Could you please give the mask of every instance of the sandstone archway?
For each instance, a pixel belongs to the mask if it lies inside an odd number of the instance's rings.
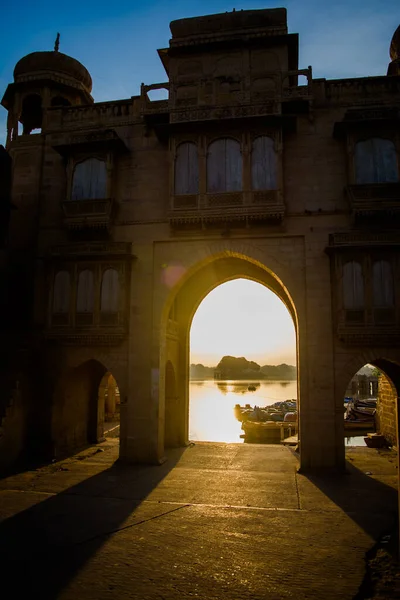
[[[66,455],[88,444],[97,443],[104,439],[104,424],[106,404],[106,392],[109,388],[111,377],[115,381],[111,374],[103,364],[96,360],[90,359],[77,367],[71,368],[61,376],[55,388],[53,397],[52,418],[52,424],[51,428],[53,444],[53,452],[56,457]]]
[[[161,419],[165,416],[165,432],[164,447],[169,447],[170,441],[174,439],[174,445],[184,445],[188,443],[189,401],[189,340],[190,328],[194,314],[202,301],[214,288],[230,280],[242,278],[252,280],[266,286],[282,300],[292,317],[296,332],[296,342],[298,359],[300,343],[299,336],[298,317],[294,302],[287,288],[274,273],[261,263],[246,256],[233,253],[229,255],[218,255],[195,266],[180,279],[172,290],[165,306],[161,328],[160,377],[160,397]],[[170,396],[171,367],[175,376],[176,386],[173,401]],[[298,376],[299,421],[301,429],[301,378]]]

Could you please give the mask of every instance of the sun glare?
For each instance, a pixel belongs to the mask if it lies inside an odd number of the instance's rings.
[[[257,362],[260,366],[281,364],[296,365],[296,344],[294,323],[286,307],[276,294],[264,286],[254,281],[243,279],[237,279],[220,285],[207,295],[199,306],[192,323],[190,338],[190,364],[202,364],[207,367],[216,367],[223,356],[244,357],[248,360]],[[282,400],[297,398],[296,381],[267,381],[260,375],[260,382],[239,380],[235,381],[214,381],[214,369],[208,369],[204,379],[190,381],[189,435],[191,440],[204,441],[241,442],[241,423],[235,418],[234,409],[235,404],[247,404],[262,406],[267,406]]]
[[[254,281],[243,279],[237,279],[220,285],[207,295],[200,305],[193,319],[190,336],[191,363],[200,363],[214,367],[224,355],[243,356],[260,364],[296,364],[296,351],[295,330],[292,318],[286,307],[276,294],[264,286]]]

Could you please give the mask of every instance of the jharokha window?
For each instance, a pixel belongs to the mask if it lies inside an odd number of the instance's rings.
[[[253,190],[271,190],[277,188],[277,164],[276,153],[274,147],[274,142],[272,138],[264,136],[260,136],[253,141],[252,148],[252,157],[251,161],[252,177],[252,186]]]
[[[177,149],[175,164],[175,195],[193,194],[197,194],[199,190],[199,179],[198,156],[197,146],[192,142],[186,142],[179,145]]]
[[[364,308],[364,282],[362,268],[361,264],[355,261],[350,261],[345,264],[343,268],[343,307],[347,310],[359,310]]]
[[[357,142],[355,148],[355,172],[357,184],[383,183],[398,182],[398,168],[396,150],[392,140],[380,138],[370,138],[365,140]]]
[[[117,313],[119,306],[119,281],[118,272],[114,269],[107,269],[103,275],[101,287],[101,300],[100,307],[101,313]]]
[[[373,301],[374,307],[385,308],[389,308],[394,306],[394,295],[393,274],[391,264],[385,260],[381,260],[373,262]]]
[[[104,161],[95,158],[91,158],[77,164],[74,170],[73,176],[71,200],[105,199],[107,195],[107,174],[106,165]]]
[[[229,192],[242,190],[242,158],[240,144],[238,141],[230,138],[222,138],[211,143],[208,148],[207,161],[207,192]]]
[[[94,283],[93,272],[89,270],[84,270],[79,273],[77,289],[76,309],[77,313],[93,313],[94,297]]]

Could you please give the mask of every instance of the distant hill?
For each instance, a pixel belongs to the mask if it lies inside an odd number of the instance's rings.
[[[276,380],[297,380],[297,367],[283,363],[279,365],[265,365],[261,367],[261,371],[263,374],[265,379]]]
[[[272,380],[296,380],[297,376],[297,370],[295,366],[285,364],[275,365],[267,365],[261,366],[253,361],[249,361],[244,357],[240,357],[224,356],[216,367],[208,367],[201,364],[190,364],[190,379],[208,379],[214,377],[214,372],[217,370],[220,379],[249,379]]]
[[[191,364],[190,367],[190,379],[203,379],[214,378],[214,373],[215,367],[209,367],[205,366],[202,364]]]

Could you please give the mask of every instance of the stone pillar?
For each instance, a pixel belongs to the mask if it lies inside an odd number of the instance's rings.
[[[116,410],[116,396],[115,392],[116,388],[116,383],[113,377],[110,375],[108,382],[107,396],[106,409],[106,416],[110,417],[114,417]]]
[[[330,267],[329,260],[324,251],[328,241],[323,234],[311,234],[305,240],[305,256],[306,270],[305,274],[306,304],[306,323],[300,323],[300,330],[299,334],[301,363],[299,367],[300,389],[305,370],[308,378],[307,397],[301,392],[300,419],[300,446],[302,471],[343,469],[345,465],[343,431],[343,400],[345,389],[341,390],[339,396],[335,396],[331,303],[326,301],[330,296]]]
[[[159,315],[153,317],[153,278],[159,274],[159,265],[153,265],[153,245],[149,243],[134,248],[137,259],[132,269],[130,302],[128,379],[126,404],[121,407],[121,420],[125,421],[121,428],[120,455],[122,461],[133,463],[158,464],[162,461],[164,452],[163,425],[162,413],[159,400],[160,370],[159,366],[160,348]]]

